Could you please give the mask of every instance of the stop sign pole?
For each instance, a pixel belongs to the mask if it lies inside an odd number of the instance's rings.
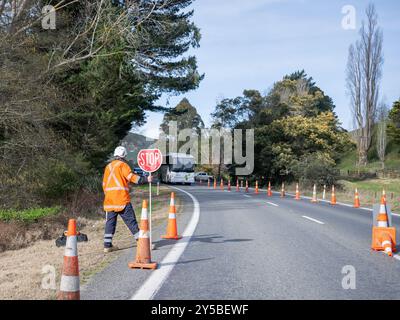
[[[141,169],[149,174],[150,181],[149,182],[149,226],[150,238],[149,236],[150,244],[150,250],[152,250],[152,181],[152,173],[156,171],[161,167],[162,161],[162,152],[158,149],[144,149],[139,151],[137,158],[138,164]]]

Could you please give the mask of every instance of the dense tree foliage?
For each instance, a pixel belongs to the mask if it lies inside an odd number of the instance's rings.
[[[399,100],[394,103],[389,115],[389,119],[390,121],[388,127],[388,133],[392,138],[396,144],[400,145],[400,100]]]
[[[0,135],[1,177],[0,194],[6,195],[0,202],[7,205],[26,206],[40,204],[40,199],[56,199],[80,188],[87,179],[99,175],[104,164],[113,149],[133,126],[144,124],[146,111],[166,110],[154,103],[163,93],[178,94],[197,88],[203,76],[198,73],[195,56],[184,56],[190,48],[199,46],[200,32],[191,20],[194,11],[187,10],[193,0],[117,1],[91,0],[85,1],[20,1],[19,6],[13,6],[15,1],[3,1],[6,5],[0,7]],[[42,9],[48,3],[56,8],[56,30],[44,30],[41,25]]]
[[[267,177],[273,177],[276,181],[280,180],[303,179],[307,182],[329,183],[334,180],[333,168],[341,153],[347,147],[352,144],[348,135],[341,127],[334,112],[335,107],[331,98],[324,93],[303,70],[284,77],[281,81],[276,82],[268,94],[264,96],[255,90],[245,90],[243,96],[232,99],[224,99],[218,104],[214,113],[216,123],[220,121],[235,128],[255,128],[255,175]],[[310,170],[311,166],[316,170]]]

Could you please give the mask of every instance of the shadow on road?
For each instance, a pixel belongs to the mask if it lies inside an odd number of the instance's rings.
[[[210,235],[201,235],[193,236],[190,238],[190,242],[210,243],[214,244],[231,243],[235,243],[253,241],[253,239],[224,239],[224,237],[218,235],[212,234]],[[156,248],[160,248],[164,246],[170,245],[176,243],[176,241],[172,240],[167,240],[164,239],[154,242]],[[179,240],[182,241],[188,241],[188,239],[183,238],[185,239]]]
[[[164,266],[173,265],[178,264],[176,265],[182,264],[186,264],[191,263],[207,261],[215,259],[213,258],[205,258],[203,259],[195,259],[191,260],[179,261],[176,263],[172,262],[164,263],[160,263],[159,265],[160,267]]]

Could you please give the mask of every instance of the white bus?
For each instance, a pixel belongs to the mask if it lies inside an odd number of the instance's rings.
[[[195,160],[193,156],[181,153],[167,153],[164,157],[160,172],[161,172],[161,181],[165,183],[171,183],[194,184],[195,182],[195,171],[194,173],[195,165]]]

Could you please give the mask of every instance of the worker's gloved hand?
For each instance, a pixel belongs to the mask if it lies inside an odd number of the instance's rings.
[[[148,176],[147,179],[148,183],[151,183],[153,179],[152,180],[152,176]]]

